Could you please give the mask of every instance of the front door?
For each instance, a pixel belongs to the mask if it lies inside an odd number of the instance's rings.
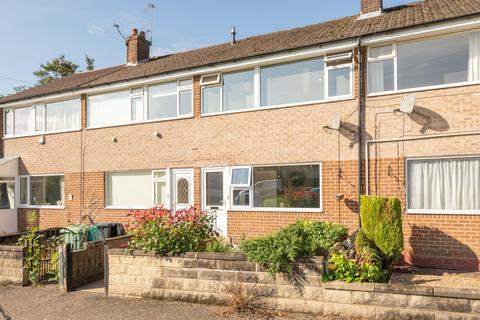
[[[223,236],[227,236],[227,218],[226,201],[227,197],[226,186],[227,185],[226,174],[227,170],[224,168],[212,168],[210,169],[203,169],[202,179],[203,201],[202,201],[204,209],[212,212],[215,216],[215,229]]]
[[[172,171],[173,179],[173,196],[172,207],[175,211],[188,208],[194,205],[193,196],[194,189],[193,186],[193,169],[176,169]]]

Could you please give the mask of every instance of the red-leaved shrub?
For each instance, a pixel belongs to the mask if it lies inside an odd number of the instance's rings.
[[[132,235],[131,248],[164,254],[176,254],[191,251],[204,251],[208,242],[215,234],[213,230],[214,222],[214,217],[205,211],[198,210],[193,207],[185,209],[174,211],[165,208],[161,206],[157,206],[146,210],[133,210],[130,214],[130,221],[127,228]]]

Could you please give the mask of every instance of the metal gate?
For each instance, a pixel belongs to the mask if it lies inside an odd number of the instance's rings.
[[[62,228],[52,228],[40,231],[31,239],[27,245],[27,249],[29,252],[29,259],[31,259],[27,265],[28,270],[26,271],[30,274],[36,272],[37,274],[37,281],[42,282],[48,281],[54,279],[58,273],[58,247],[61,242],[61,237],[60,237]]]

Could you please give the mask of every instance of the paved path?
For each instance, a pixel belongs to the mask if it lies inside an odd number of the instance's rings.
[[[68,293],[61,293],[56,286],[36,287],[0,287],[0,305],[13,320],[51,320],[62,319],[74,320],[97,319],[171,319],[180,320],[184,319],[193,320],[248,319],[266,319],[261,317],[255,318],[250,317],[228,316],[224,314],[226,309],[222,307],[150,300],[124,299],[109,297],[90,291],[79,291]],[[285,314],[280,318],[284,319],[327,320],[326,318],[317,317],[300,314]],[[0,320],[3,320],[1,314]]]

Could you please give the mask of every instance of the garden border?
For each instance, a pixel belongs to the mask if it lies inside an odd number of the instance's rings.
[[[321,276],[323,272],[323,256],[310,260],[304,259],[295,267],[302,272],[300,277],[291,277],[287,275],[277,274],[275,278],[270,277],[260,265],[247,261],[245,254],[231,253],[187,253],[180,256],[167,257],[148,252],[112,249],[108,251],[109,257],[109,291],[111,295],[141,298],[161,299],[214,304],[223,304],[229,299],[224,291],[225,284],[236,282],[242,283],[245,287],[254,286],[264,289],[270,293],[263,299],[269,308],[287,311],[311,313],[328,316],[338,316],[362,319],[425,319],[429,320],[448,319],[461,319],[480,320],[480,290],[456,289],[412,286],[406,285],[371,283],[353,283],[349,284],[342,282],[321,283]]]

